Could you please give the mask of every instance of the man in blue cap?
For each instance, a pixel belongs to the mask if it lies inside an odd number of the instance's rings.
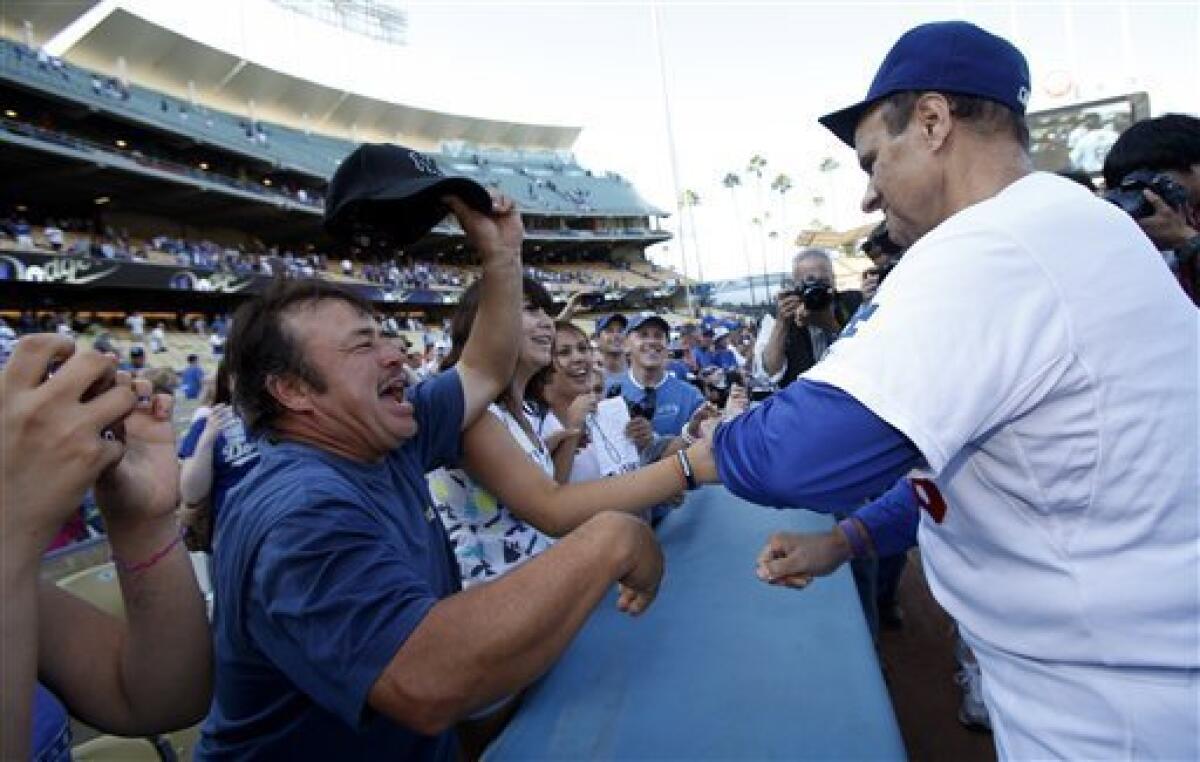
[[[919,25],[902,36],[885,58],[864,100],[820,120],[855,152],[869,179],[862,209],[884,212],[889,235],[908,252],[819,363],[763,405],[715,429],[712,460],[692,464],[698,480],[719,480],[744,498],[768,505],[845,512],[909,474],[922,508],[919,541],[930,587],[978,658],[998,752],[1003,758],[1200,758],[1200,539],[1198,313],[1177,287],[1150,243],[1128,216],[1067,179],[1033,172],[1023,114],[1031,87],[1025,57],[1010,43],[966,22]],[[759,576],[773,583],[802,583],[803,551],[785,538],[772,538],[759,560]],[[875,552],[860,520],[849,517],[833,530],[852,557]]]
[[[629,323],[628,319],[620,313],[614,313],[598,319],[596,326],[596,339],[604,376],[604,387],[609,388],[613,383],[618,383],[627,371],[625,340],[625,333]]]
[[[634,439],[640,450],[646,449],[653,436],[674,437],[680,436],[693,414],[703,403],[702,395],[696,387],[667,373],[670,327],[665,319],[655,313],[644,313],[634,317],[627,330],[626,343],[629,354],[630,368],[607,390],[620,392],[631,406],[635,418],[641,417],[651,425],[637,429]]]

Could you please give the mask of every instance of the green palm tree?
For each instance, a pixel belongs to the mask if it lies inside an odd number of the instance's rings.
[[[763,174],[767,164],[766,158],[760,154],[755,154],[749,159],[746,172],[754,176],[758,207],[762,210],[760,218],[754,223],[758,228],[758,234],[765,292],[769,300],[770,286],[770,280],[767,256],[767,249],[763,219],[769,215],[763,191]]]
[[[700,253],[693,209],[701,204],[701,197],[695,190],[686,189],[681,193],[680,206],[685,214],[691,232],[693,247],[697,265],[697,282],[703,282],[703,265]]]
[[[793,188],[793,182],[789,176],[781,173],[775,177],[770,186],[771,190],[779,194],[780,220],[780,234],[775,235],[777,239],[782,239],[782,244],[780,248],[781,260],[781,269],[787,272],[787,258],[788,242],[786,237],[787,231],[786,196]]]
[[[727,172],[722,179],[722,185],[730,191],[734,211],[735,225],[741,239],[744,259],[749,269],[750,260],[746,238],[741,216],[738,196],[737,192],[742,183],[741,177],[735,172]],[[752,275],[750,282],[751,299],[752,303],[757,304],[757,299]]]

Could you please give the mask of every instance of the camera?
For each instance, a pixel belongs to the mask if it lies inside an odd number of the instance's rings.
[[[1166,174],[1143,169],[1129,173],[1121,182],[1118,187],[1108,190],[1104,195],[1104,199],[1114,204],[1135,219],[1140,219],[1153,215],[1154,207],[1144,195],[1143,190],[1149,189],[1158,195],[1168,206],[1177,211],[1183,211],[1189,200],[1189,191]]]
[[[810,311],[816,311],[826,309],[833,303],[835,293],[832,283],[823,279],[806,281],[798,286],[790,293],[800,298],[806,309]]]
[[[656,406],[655,401],[652,396],[653,392],[642,400],[637,402],[633,402],[625,399],[627,409],[631,418],[642,418],[652,422],[656,411]],[[618,398],[623,396],[621,385],[618,383],[609,387],[605,395],[606,399]]]

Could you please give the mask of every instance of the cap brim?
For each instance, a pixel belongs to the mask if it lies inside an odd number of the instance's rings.
[[[629,324],[626,330],[626,334],[635,332],[643,326],[653,323],[659,324],[667,334],[670,332],[670,325],[665,319],[656,316],[633,322]]]
[[[835,112],[823,116],[818,119],[819,123],[826,127],[839,139],[851,148],[855,148],[855,131],[860,121],[867,111],[876,101],[863,101]]]
[[[482,185],[466,177],[451,176],[447,177],[429,177],[401,180],[366,197],[356,199],[328,211],[324,224],[327,231],[336,237],[343,238],[358,232],[375,232],[383,234],[396,243],[401,245],[413,243],[421,238],[448,214],[449,210],[442,201],[443,196],[454,195],[475,211],[490,213],[492,209],[492,197]]]

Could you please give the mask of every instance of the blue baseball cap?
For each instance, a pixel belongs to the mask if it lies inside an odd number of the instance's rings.
[[[860,120],[875,103],[891,95],[906,91],[933,91],[983,98],[1002,104],[1018,114],[1024,114],[1030,93],[1030,76],[1027,62],[1022,53],[1011,43],[968,22],[950,21],[920,25],[906,32],[892,47],[877,72],[864,99],[856,104],[821,117],[818,121],[850,147],[854,148],[854,134]]]
[[[626,331],[626,335],[632,334],[645,325],[649,323],[655,322],[659,324],[664,332],[669,336],[670,332],[670,326],[666,319],[659,315],[651,312],[638,314],[629,324]]]
[[[611,324],[615,321],[621,322],[623,331],[628,325],[628,319],[623,315],[619,313],[613,313],[599,319],[596,324],[596,333],[602,332]]]

